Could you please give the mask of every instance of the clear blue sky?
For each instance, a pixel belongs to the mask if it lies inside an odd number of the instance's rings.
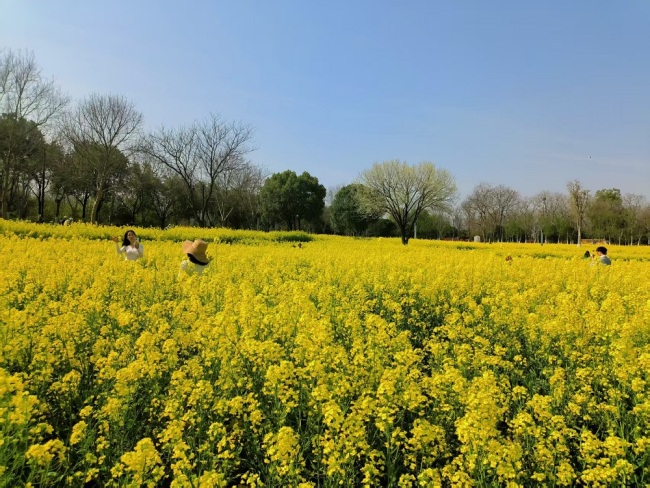
[[[149,0],[74,1],[0,0],[0,47],[33,50],[40,67],[77,101],[92,92],[124,95],[142,111],[148,128],[185,124],[213,113],[253,126],[257,148],[250,159],[272,173],[289,169],[314,175],[328,188],[350,183],[377,160],[400,159],[412,163],[427,160],[453,173],[463,196],[479,183],[506,184],[528,197],[542,190],[565,191],[567,181],[578,179],[589,189],[613,188],[650,197],[650,0],[502,1],[298,1],[199,0],[194,2]]]

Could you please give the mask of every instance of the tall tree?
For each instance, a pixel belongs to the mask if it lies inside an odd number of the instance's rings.
[[[33,169],[42,158],[45,143],[43,135],[35,123],[24,118],[17,119],[11,115],[2,115],[0,119],[0,154],[4,154],[7,160],[11,159],[10,163],[3,167],[3,197],[6,210],[19,212],[21,218],[25,218],[21,211],[25,206],[30,193],[30,183]]]
[[[471,217],[482,233],[484,240],[501,239],[505,237],[504,230],[504,226],[506,218],[510,212],[514,209],[520,198],[518,192],[510,188],[503,185],[492,186],[486,183],[481,183],[475,187],[473,191],[462,204],[467,213]]]
[[[413,166],[398,160],[392,160],[381,163],[375,163],[372,167],[361,174],[360,181],[372,190],[375,199],[381,202],[384,212],[388,213],[398,227],[401,235],[402,244],[406,245],[413,232],[414,225],[423,210],[445,209],[452,201],[456,193],[456,185],[454,179],[450,173],[442,169],[437,169],[431,162],[423,162]]]
[[[54,200],[55,205],[54,216],[56,222],[60,222],[60,217],[61,205],[66,198],[69,199],[76,188],[76,182],[72,175],[75,175],[74,158],[73,154],[61,148],[62,154],[58,157],[48,157],[48,163],[52,168],[52,174],[50,180],[49,191],[50,195]]]
[[[594,237],[604,237],[610,241],[616,236],[619,240],[623,237],[625,222],[623,208],[623,200],[619,189],[602,189],[596,191],[592,202],[587,211]]]
[[[78,152],[72,150],[66,159],[68,164],[65,168],[63,172],[64,177],[61,181],[67,191],[67,200],[75,218],[81,217],[82,220],[87,221],[88,206],[95,191],[95,179],[94,170]],[[80,216],[77,211],[78,205],[81,205],[81,211]]]
[[[326,191],[324,186],[318,183],[318,179],[305,172],[298,176],[294,171],[288,170],[281,173],[276,173],[266,180],[260,192],[260,199],[263,217],[269,225],[275,225],[284,222],[289,230],[301,230],[301,222],[306,222],[315,228],[322,213]]]
[[[472,229],[476,229],[480,234],[484,241],[488,240],[491,236],[494,230],[494,225],[491,214],[491,187],[484,183],[476,186],[468,197],[463,201],[461,205],[466,215],[469,224]]]
[[[569,207],[569,200],[567,195],[557,192],[543,191],[534,196],[529,200],[534,209],[537,234],[541,230],[545,241],[553,240],[558,243],[563,237],[568,243],[568,236],[574,232],[574,228]]]
[[[582,184],[577,179],[568,183],[567,187],[569,195],[570,208],[575,220],[578,234],[577,239],[577,246],[580,247],[583,227],[586,213],[590,200],[589,190],[583,188]]]
[[[440,239],[453,236],[454,232],[449,215],[448,211],[444,212],[440,211],[430,213],[426,210],[420,213],[414,233],[420,238],[435,239]]]
[[[227,225],[237,228],[247,228],[254,229],[258,227],[261,209],[260,210],[259,194],[266,178],[264,170],[260,167],[246,161],[239,168],[223,174],[218,186],[215,201],[216,210],[222,227]]]
[[[518,242],[524,242],[532,238],[536,235],[536,220],[531,199],[525,198],[521,198],[517,203],[513,209],[512,209],[505,225],[506,238],[511,241]]]
[[[38,205],[38,216],[40,222],[45,221],[45,212],[46,192],[57,169],[60,168],[65,156],[64,151],[60,144],[53,142],[48,144],[44,142],[36,155],[30,168],[30,175],[33,185],[32,190],[37,199]]]
[[[650,244],[650,204],[646,204],[640,211],[639,216],[639,223],[642,230],[641,232],[645,234],[645,240],[646,244]],[[639,241],[640,243],[641,239],[640,237]]]
[[[153,198],[159,188],[161,183],[159,178],[148,161],[145,160],[141,161],[134,161],[127,171],[126,177],[123,184],[118,191],[113,194],[124,217],[128,216],[127,223],[133,225],[151,225],[152,222],[147,222],[144,215],[146,209],[153,210]],[[155,224],[158,224],[158,219],[155,219]]]
[[[152,208],[158,221],[158,224],[162,230],[168,225],[170,219],[174,214],[174,206],[183,194],[183,186],[178,176],[169,176],[158,180],[158,182],[151,195],[152,204]]]
[[[0,217],[7,218],[11,204],[10,195],[14,184],[21,176],[26,155],[23,151],[25,139],[33,138],[36,131],[42,131],[62,113],[69,100],[53,82],[45,78],[35,60],[33,53],[21,53],[10,50],[0,53],[0,114],[5,119],[10,119],[15,122],[10,131],[4,133],[4,143],[0,153]]]
[[[629,244],[634,244],[635,240],[638,246],[641,242],[643,230],[642,218],[644,207],[647,207],[646,199],[643,195],[633,194],[627,194],[623,196],[624,219],[626,232],[629,237]]]
[[[360,184],[350,184],[339,189],[334,196],[331,203],[329,212],[331,225],[334,231],[340,234],[349,235],[360,235],[364,233],[372,223],[377,222],[383,213],[381,207],[376,201],[374,205],[368,205],[372,198],[371,190],[365,186]]]
[[[97,223],[99,211],[108,193],[113,189],[113,185],[126,170],[124,157],[133,152],[138,132],[142,124],[143,117],[133,104],[121,96],[92,94],[78,105],[75,111],[66,118],[64,125],[64,134],[82,160],[94,171],[95,192],[93,206],[91,212],[91,222]]]
[[[187,191],[189,205],[196,220],[200,226],[206,226],[219,219],[213,209],[220,181],[231,171],[236,171],[245,164],[245,155],[252,151],[251,143],[253,134],[252,127],[234,122],[228,123],[215,115],[211,115],[209,119],[189,126],[170,129],[163,127],[149,135],[142,149],[157,161],[160,166],[166,169],[168,175],[174,174],[181,178]]]

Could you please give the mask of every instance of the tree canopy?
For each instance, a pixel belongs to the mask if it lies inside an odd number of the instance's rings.
[[[326,193],[325,187],[319,183],[317,178],[304,171],[299,177],[294,171],[288,170],[281,173],[276,173],[266,180],[260,191],[260,199],[262,211],[262,216],[268,226],[272,227],[282,223],[290,230],[299,230],[303,222],[315,227],[319,222],[324,206],[324,200]]]
[[[369,225],[379,220],[383,213],[380,202],[372,201],[372,191],[367,187],[360,184],[351,184],[341,188],[334,196],[330,208],[330,219],[333,230],[339,234],[352,235],[360,235],[367,231]]]
[[[374,200],[381,202],[384,211],[390,215],[400,230],[402,243],[406,245],[413,232],[415,223],[423,210],[445,209],[452,201],[456,193],[456,185],[453,177],[447,170],[437,169],[431,162],[423,162],[413,166],[398,160],[391,160],[381,163],[375,163],[372,167],[361,174],[360,181],[372,191]]]

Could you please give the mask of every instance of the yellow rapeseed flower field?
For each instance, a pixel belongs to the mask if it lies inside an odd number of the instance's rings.
[[[367,239],[178,228],[167,231],[136,229],[145,248],[144,258],[131,263],[118,256],[109,238],[125,230],[76,224],[66,227],[0,221],[0,486],[266,486],[270,487],[575,486],[647,486],[650,482],[650,247],[611,247],[612,266],[592,265],[575,246],[459,243],[413,240],[405,247],[396,239]],[[197,238],[208,240],[212,261],[202,276],[179,274],[182,240]]]

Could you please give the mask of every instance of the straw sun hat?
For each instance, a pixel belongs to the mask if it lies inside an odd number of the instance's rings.
[[[206,254],[208,243],[200,239],[198,239],[193,242],[188,240],[184,241],[182,245],[183,252],[186,254],[191,254],[199,261],[205,263],[209,262],[208,258]]]

